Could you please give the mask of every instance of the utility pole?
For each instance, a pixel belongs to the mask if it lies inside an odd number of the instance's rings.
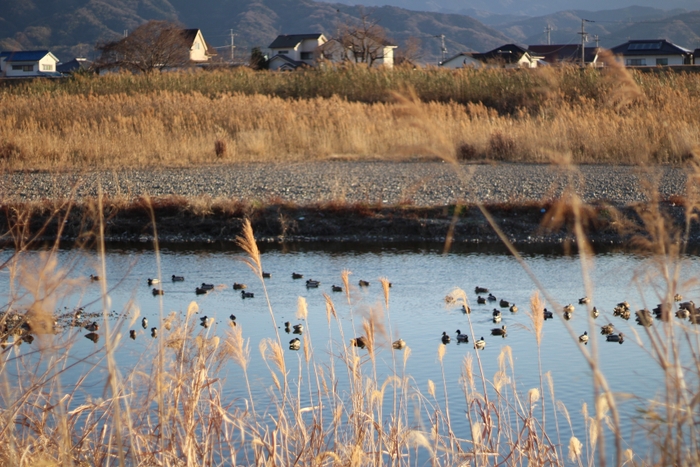
[[[443,34],[439,35],[432,36],[441,39],[441,55],[442,59],[439,63],[439,65],[445,61],[447,53],[447,50],[445,42],[445,35]]]
[[[234,62],[235,52],[234,37],[238,34],[233,33],[233,29],[230,29],[230,38],[231,42],[230,46],[231,54],[230,52],[231,57],[231,61],[232,65]]]
[[[553,30],[549,24],[548,23],[544,30],[547,40],[547,45],[551,45],[551,33]]]
[[[581,19],[582,23],[580,35],[581,35],[581,66],[585,68],[585,43],[587,38],[587,34],[585,31],[585,23],[588,22],[596,22],[594,21],[585,19]]]
[[[599,37],[597,34],[593,36],[594,40],[596,44],[596,49],[600,48],[599,47]]]

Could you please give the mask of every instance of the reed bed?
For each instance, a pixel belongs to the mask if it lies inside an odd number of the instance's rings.
[[[344,159],[373,159],[404,160],[440,158],[447,153],[463,161],[484,160],[547,163],[564,157],[571,162],[629,164],[680,163],[692,158],[700,146],[700,116],[691,103],[700,98],[700,74],[628,73],[610,67],[605,70],[552,69],[535,71],[517,70],[466,70],[454,71],[430,69],[385,71],[357,68],[285,74],[268,72],[234,71],[81,77],[59,83],[40,81],[0,89],[0,164],[6,169],[74,170],[78,169],[201,165],[248,161],[275,162]]]

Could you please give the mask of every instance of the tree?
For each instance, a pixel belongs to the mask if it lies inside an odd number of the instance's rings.
[[[98,68],[117,68],[129,70],[133,72],[146,72],[187,66],[190,62],[190,49],[191,45],[188,41],[183,29],[173,22],[153,20],[137,27],[131,34],[119,40],[100,44],[95,48],[102,53],[95,65]]]
[[[374,19],[368,14],[361,10],[359,19],[350,24],[342,24],[338,26],[339,34],[338,41],[346,52],[345,59],[352,60],[358,63],[364,63],[371,67],[376,60],[384,58],[385,47],[388,43],[385,30],[378,24],[378,20]]]
[[[394,60],[394,64],[400,66],[402,65],[407,66],[415,66],[421,57],[421,42],[419,38],[411,36],[404,43],[403,47],[399,48],[395,53]]]
[[[253,47],[251,51],[251,55],[249,64],[250,68],[254,70],[258,70],[267,69],[267,58],[261,51],[260,47]]]

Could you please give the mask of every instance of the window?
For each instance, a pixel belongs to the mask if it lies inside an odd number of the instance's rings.
[[[313,58],[313,53],[311,52],[301,52],[301,60],[312,60]]]
[[[287,50],[282,50],[278,51],[278,54],[283,55],[285,55],[289,53],[289,51]]]
[[[659,66],[668,66],[668,58],[657,58],[656,61],[656,65]]]
[[[629,66],[646,66],[646,59],[627,59],[626,61],[626,65]]]
[[[53,66],[50,64],[42,64],[42,71],[53,71]]]
[[[34,71],[34,69],[33,65],[13,65],[12,68],[13,70],[18,71],[30,72]]]
[[[195,50],[200,50],[200,44],[199,42],[195,42],[194,47]]]

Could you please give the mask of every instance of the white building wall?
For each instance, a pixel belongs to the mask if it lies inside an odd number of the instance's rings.
[[[197,62],[208,61],[206,46],[205,42],[201,33],[199,30],[193,42],[192,46],[190,50],[190,60]]]
[[[464,55],[460,55],[447,60],[441,64],[441,68],[442,67],[453,69],[468,67],[480,68],[483,64],[479,61],[469,56]]]
[[[659,66],[672,65],[683,65],[683,57],[679,55],[649,55],[645,56],[633,55],[622,55],[624,66],[657,66],[657,61],[667,61],[667,63],[658,63]]]

